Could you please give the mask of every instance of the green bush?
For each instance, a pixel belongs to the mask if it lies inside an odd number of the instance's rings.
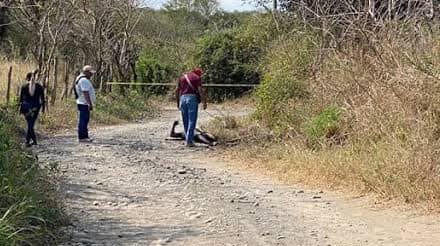
[[[268,42],[273,36],[273,32],[271,19],[267,18],[261,22],[257,22],[253,19],[239,28],[216,33],[211,33],[207,34],[198,41],[195,54],[194,63],[201,66],[205,70],[204,81],[208,84],[258,84],[260,81],[259,62],[264,53]],[[236,97],[249,90],[245,88],[216,88],[209,91],[210,97],[216,100],[220,100],[229,97]]]
[[[145,83],[159,83],[157,84],[165,83],[169,83],[175,80],[178,73],[175,67],[165,62],[161,62],[159,59],[151,57],[145,55],[140,57],[137,63],[136,68],[138,76],[138,82]],[[170,90],[169,86],[163,85],[165,86],[141,86],[137,87],[139,91],[150,94],[159,95],[164,95]]]
[[[14,116],[5,109],[0,109],[0,245],[45,245],[52,244],[48,241],[53,236],[56,229],[65,222],[63,213],[60,209],[57,198],[55,195],[55,187],[51,182],[46,171],[39,167],[35,158],[30,154],[21,149],[18,139],[18,123]]]
[[[340,131],[341,117],[341,111],[338,107],[332,106],[322,111],[320,114],[310,119],[305,125],[304,130],[307,140],[308,145],[314,148],[318,147],[323,140],[333,138],[337,136]]]
[[[315,57],[316,39],[314,35],[309,33],[298,33],[282,37],[272,44],[263,64],[263,71],[264,73],[262,83],[256,92],[257,102],[256,118],[272,128],[282,131],[294,127],[299,127],[306,115],[301,115],[304,110],[300,107],[309,99],[308,85],[307,81],[310,77],[312,65]]]

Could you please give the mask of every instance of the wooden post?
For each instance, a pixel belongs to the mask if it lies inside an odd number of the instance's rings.
[[[58,57],[55,57],[54,59],[53,76],[53,85],[51,93],[51,106],[54,106],[56,101],[57,96],[58,78]]]
[[[14,67],[10,66],[8,74],[8,80],[6,96],[6,104],[9,105],[10,101],[10,93],[12,81],[12,74],[13,68]]]

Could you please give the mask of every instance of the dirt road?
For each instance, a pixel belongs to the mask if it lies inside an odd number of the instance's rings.
[[[267,178],[232,169],[230,165],[211,157],[213,151],[206,148],[185,149],[180,142],[165,141],[171,122],[179,117],[177,112],[170,109],[164,112],[162,117],[137,124],[99,128],[94,134],[96,142],[92,144],[78,144],[73,133],[54,136],[44,141],[38,153],[41,161],[45,163],[58,162],[63,175],[63,189],[69,214],[73,217],[73,226],[68,229],[72,232],[71,241],[63,245],[185,245],[189,246],[208,245],[252,246],[267,245],[324,245],[412,245],[417,246],[430,245],[435,246],[440,245],[440,221],[434,217],[415,217],[392,211],[370,211],[362,200],[351,200],[331,193],[307,190],[297,187],[279,185]]]

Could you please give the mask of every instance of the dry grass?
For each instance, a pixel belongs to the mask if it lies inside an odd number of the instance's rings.
[[[250,168],[259,170],[269,174],[288,184],[304,184],[314,188],[319,188],[349,191],[355,194],[365,194],[372,193],[377,194],[380,199],[402,203],[417,205],[432,211],[438,211],[440,200],[438,196],[440,192],[440,171],[428,165],[430,156],[414,155],[412,151],[389,144],[385,144],[374,146],[347,146],[317,151],[310,150],[303,144],[289,141],[268,146],[257,146],[252,144],[242,145],[227,153]]]
[[[20,61],[9,61],[0,59],[0,94],[2,99],[0,103],[4,102],[6,94],[8,77],[9,68],[11,67],[13,68],[12,73],[12,77],[11,96],[17,96],[18,91],[23,83],[26,74],[31,71],[35,69],[34,64],[30,62]]]
[[[332,105],[337,105],[343,111],[343,124],[339,130],[348,136],[346,140],[338,144],[324,144],[318,149],[312,149],[308,146],[303,126],[294,121],[288,122],[290,128],[297,129],[292,136],[287,132],[274,138],[267,133],[271,131],[261,125],[256,128],[248,123],[231,133],[223,129],[219,133],[227,137],[250,139],[267,139],[265,145],[248,142],[231,151],[234,156],[252,168],[262,169],[288,183],[301,183],[320,187],[346,190],[358,193],[373,193],[386,200],[415,205],[437,211],[440,206],[440,100],[440,45],[438,38],[439,34],[413,32],[407,29],[391,28],[384,32],[371,34],[368,44],[347,47],[343,52],[335,50],[327,54],[319,73],[308,81],[310,98],[302,102],[293,101],[292,110],[306,121],[313,113]]]

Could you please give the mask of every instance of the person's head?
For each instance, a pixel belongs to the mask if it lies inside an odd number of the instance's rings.
[[[194,73],[201,77],[202,76],[204,72],[203,72],[202,68],[198,67],[196,68],[194,68],[193,71]]]
[[[28,73],[27,73],[25,78],[26,80],[27,81],[31,81],[33,76],[33,74],[34,73],[30,72]]]
[[[86,77],[90,79],[96,72],[93,68],[92,66],[88,65],[87,65],[83,67],[82,72]]]

